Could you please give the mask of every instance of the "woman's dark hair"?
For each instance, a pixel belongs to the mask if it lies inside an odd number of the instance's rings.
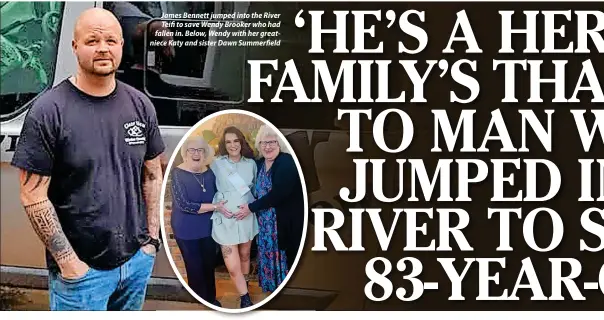
[[[253,159],[254,157],[254,153],[251,147],[241,131],[237,128],[232,126],[226,128],[219,143],[218,148],[218,155],[228,155],[226,148],[226,143],[225,138],[227,133],[235,134],[240,142],[241,146],[241,155],[246,158]]]

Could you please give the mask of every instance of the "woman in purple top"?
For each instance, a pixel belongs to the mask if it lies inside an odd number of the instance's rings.
[[[181,149],[183,162],[171,172],[172,206],[171,224],[173,231],[174,237],[182,254],[187,274],[187,281],[189,286],[196,294],[209,303],[220,306],[216,298],[215,276],[216,256],[218,246],[211,236],[212,230],[212,223],[210,219],[214,211],[226,212],[223,203],[212,204],[216,190],[215,175],[208,167],[208,162],[212,159],[214,151],[202,137],[194,136],[185,141]]]

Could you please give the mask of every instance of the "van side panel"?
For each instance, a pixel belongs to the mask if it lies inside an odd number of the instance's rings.
[[[19,181],[18,170],[10,165],[27,110],[26,107],[19,115],[3,123],[0,127],[0,152],[1,156],[0,173],[1,192],[0,196],[2,200],[0,206],[0,261],[3,266],[14,266],[34,268],[45,268],[44,247],[32,228],[20,202],[19,191]],[[73,33],[73,26],[79,14],[85,10],[94,7],[95,3],[91,1],[86,2],[65,2],[59,33],[54,78],[48,83],[53,85],[58,83],[76,70],[76,61],[71,50],[71,41]],[[3,14],[12,14],[7,9]],[[33,102],[29,100],[26,104]]]

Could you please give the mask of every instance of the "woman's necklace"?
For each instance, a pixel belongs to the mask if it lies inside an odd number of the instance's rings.
[[[204,184],[204,178],[202,175],[202,181],[200,182],[195,173],[193,175],[195,179],[199,183],[202,188],[203,192],[207,192],[206,191]]]

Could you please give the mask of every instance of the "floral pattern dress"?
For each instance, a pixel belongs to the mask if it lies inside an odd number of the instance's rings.
[[[260,286],[264,292],[274,292],[277,288],[284,280],[288,272],[286,254],[284,250],[279,250],[278,246],[277,227],[276,213],[274,207],[267,210],[262,210],[257,214],[259,226],[259,233],[257,238],[258,248],[258,275]],[[268,173],[262,163],[255,186],[258,199],[267,194],[272,189],[272,183],[270,175],[270,168]]]

